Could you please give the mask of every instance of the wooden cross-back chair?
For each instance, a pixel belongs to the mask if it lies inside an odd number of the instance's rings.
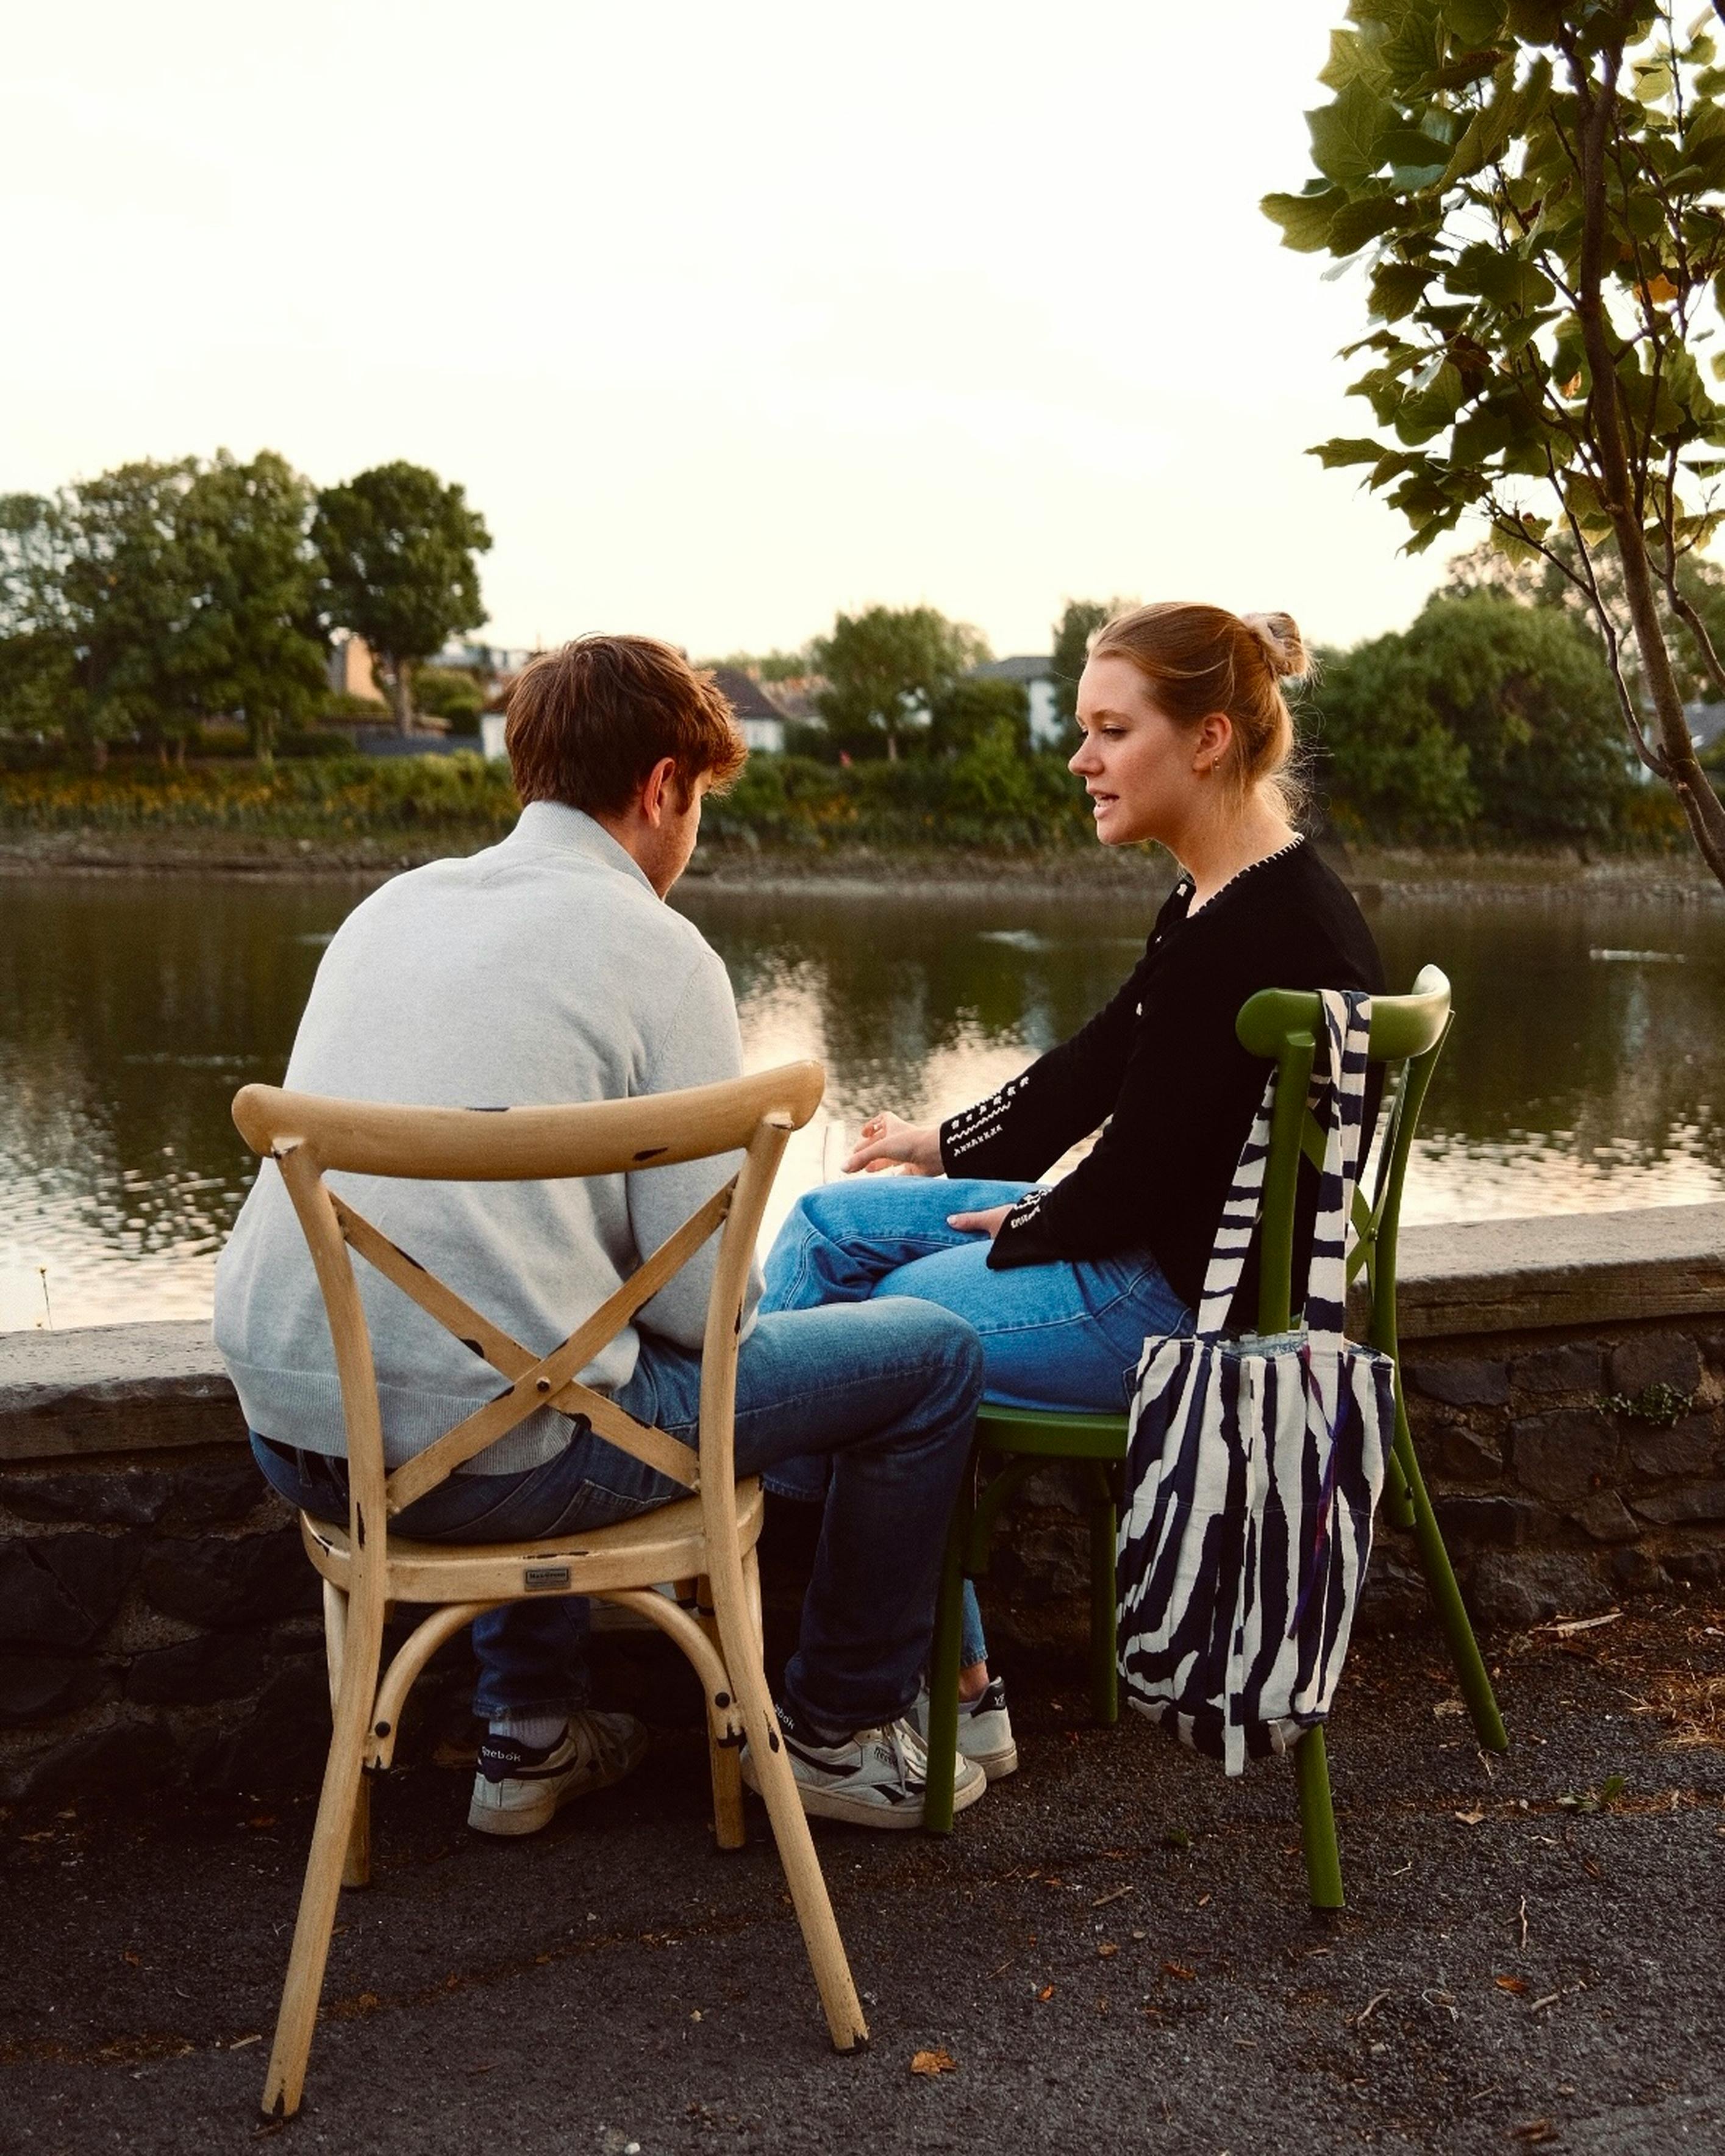
[[[276,1162],[308,1243],[330,1323],[346,1422],[351,1512],[346,1530],[301,1516],[304,1546],[323,1581],[333,1730],[264,2097],[266,2115],[298,2108],[340,1887],[365,1884],[369,1874],[368,1774],[389,1768],[408,1692],[436,1649],[482,1611],[538,1594],[594,1596],[632,1609],[670,1635],[694,1666],[706,1698],[716,1839],[726,1849],[744,1842],[739,1750],[747,1737],[834,2044],[845,2051],[867,2035],[865,2025],[777,1723],[763,1669],[757,1548],[763,1508],[758,1481],[735,1482],[732,1445],[736,1370],[742,1305],[763,1208],[790,1132],[808,1123],[824,1088],[820,1065],[808,1061],[712,1086],[602,1103],[489,1110],[395,1106],[305,1096],[254,1084],[235,1096],[234,1120],[253,1148]],[[326,1172],[444,1181],[550,1180],[632,1172],[742,1151],[742,1168],[559,1346],[541,1356],[516,1342],[386,1237],[325,1183]],[[394,1515],[543,1406],[585,1417],[603,1437],[681,1484],[691,1496],[606,1528],[529,1543],[463,1545],[407,1541],[390,1531]],[[387,1473],[372,1349],[351,1254],[354,1251],[498,1370],[506,1389],[393,1473]],[[578,1381],[582,1368],[716,1231],[721,1234],[705,1327],[697,1451],[639,1423]],[[434,1604],[382,1669],[382,1631],[392,1604]],[[700,1581],[696,1615],[654,1589],[660,1582]]]

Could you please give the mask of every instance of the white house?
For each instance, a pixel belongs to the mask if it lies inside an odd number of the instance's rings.
[[[785,738],[785,716],[767,696],[759,683],[739,669],[721,665],[712,670],[715,682],[731,706],[751,752],[783,752]]]
[[[1029,732],[1033,746],[1040,747],[1058,742],[1065,737],[1065,726],[1056,707],[1055,694],[1057,677],[1052,656],[1019,655],[985,662],[973,669],[968,679],[1004,680],[1023,684],[1028,695]]]

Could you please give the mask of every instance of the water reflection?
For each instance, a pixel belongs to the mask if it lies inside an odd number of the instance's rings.
[[[206,1312],[213,1260],[254,1170],[227,1110],[239,1083],[280,1076],[321,948],[365,885],[167,879],[0,881],[0,1329],[42,1322],[44,1282],[59,1325]],[[1425,1220],[1681,1202],[1725,1192],[1725,1148],[1715,1111],[1725,1067],[1719,993],[1725,977],[1725,906],[1394,905],[1373,915],[1392,980],[1405,983],[1426,959],[1442,964],[1455,983],[1459,1024],[1433,1088],[1408,1199],[1409,1218]],[[980,1096],[1083,1022],[1131,967],[1159,892],[1148,885],[1142,904],[1081,893],[1057,898],[868,901],[752,897],[688,886],[681,902],[722,954],[736,983],[751,1066],[812,1054],[829,1070],[824,1117],[854,1121],[882,1104],[916,1117],[942,1113]],[[822,1171],[819,1128],[799,1136],[778,1188],[778,1209]]]

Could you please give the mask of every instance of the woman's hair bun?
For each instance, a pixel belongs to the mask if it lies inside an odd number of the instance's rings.
[[[1255,636],[1263,647],[1273,674],[1279,677],[1302,678],[1307,673],[1309,662],[1299,628],[1289,613],[1277,612],[1246,614],[1241,618],[1244,625]]]

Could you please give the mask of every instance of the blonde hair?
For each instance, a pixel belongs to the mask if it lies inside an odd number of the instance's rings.
[[[1226,609],[1199,603],[1166,602],[1137,608],[1106,623],[1091,641],[1091,657],[1124,657],[1138,670],[1158,711],[1177,725],[1194,726],[1213,711],[1226,714],[1235,732],[1224,772],[1242,798],[1257,790],[1291,821],[1303,805],[1304,789],[1295,766],[1297,742],[1291,712],[1280,682],[1307,676],[1310,664],[1297,624],[1285,612],[1237,616]]]

